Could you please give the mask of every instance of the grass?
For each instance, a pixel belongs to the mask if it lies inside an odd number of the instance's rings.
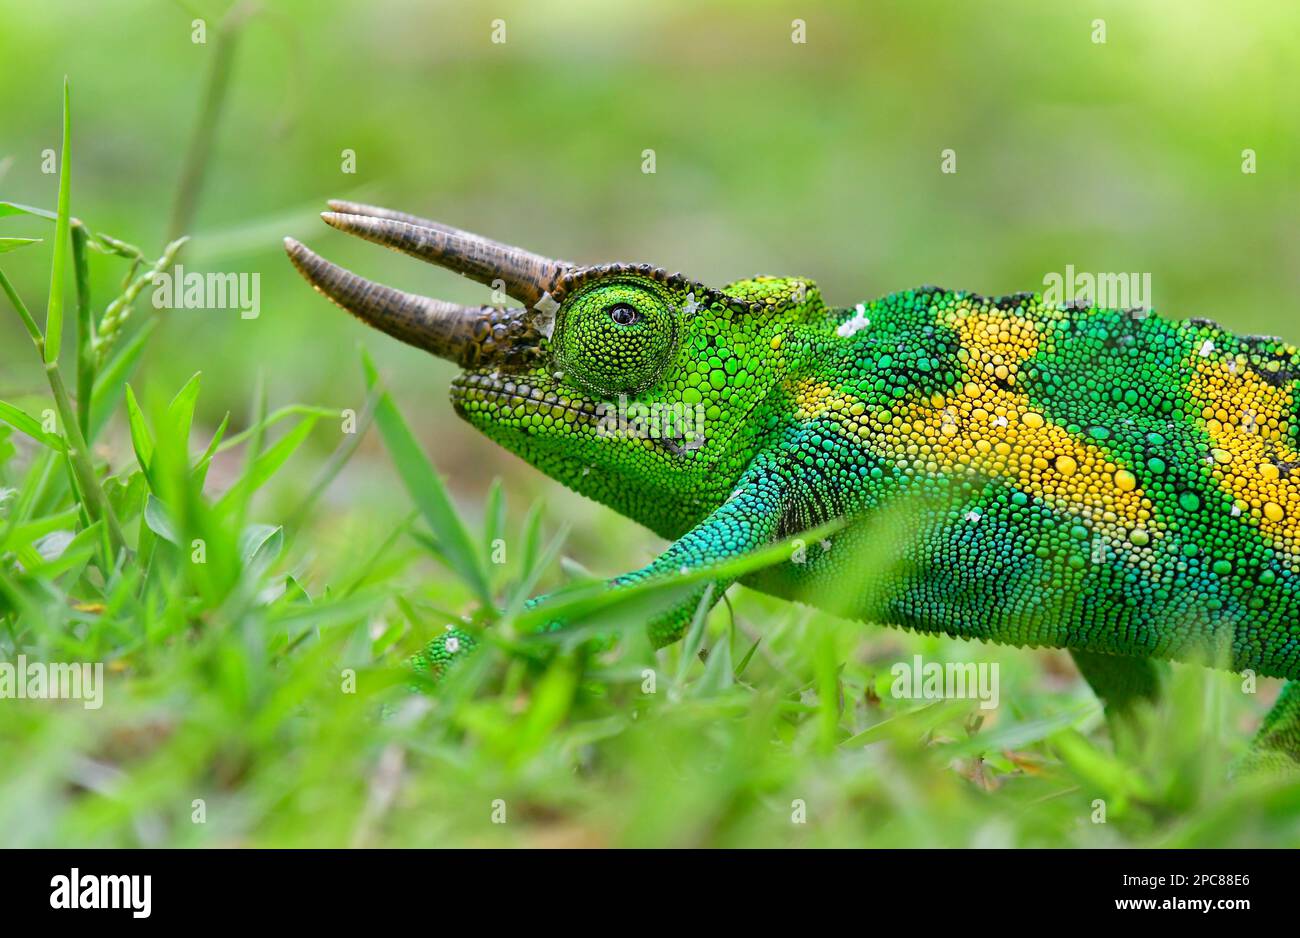
[[[1224,775],[1266,707],[1261,695],[1239,693],[1239,677],[1180,667],[1167,701],[1147,714],[1147,745],[1116,756],[1095,702],[1062,656],[881,631],[737,589],[673,648],[651,651],[638,625],[686,587],[684,578],[608,595],[575,569],[564,527],[549,523],[543,501],[514,511],[500,482],[488,492],[480,523],[467,522],[371,361],[363,354],[356,380],[367,403],[353,416],[312,404],[268,404],[266,391],[248,393],[250,410],[200,434],[195,422],[201,375],[165,392],[135,370],[153,329],[133,308],[151,270],[166,268],[182,245],[173,241],[156,261],[70,215],[70,123],[66,105],[57,212],[3,204],[0,215],[33,214],[53,221],[51,291],[43,328],[7,278],[0,280],[45,366],[50,393],[0,405],[0,660],[105,662],[108,677],[103,709],[87,711],[79,701],[0,701],[0,837],[6,846],[658,845],[687,846],[1293,846],[1300,838],[1300,784],[1276,779],[1229,785]],[[326,493],[371,432],[381,438],[411,503],[393,527],[350,516],[341,537],[325,544]],[[890,666],[918,652],[933,660],[1001,662],[1001,708],[986,714],[972,700],[923,703],[892,697]],[[410,670],[409,659],[453,621],[483,638],[484,649],[437,686]],[[557,611],[621,639],[613,650],[592,656],[577,639],[539,640],[530,628]],[[125,265],[121,292],[95,317],[84,272],[88,264]],[[74,379],[64,379],[61,290],[69,266],[75,274]],[[306,442],[342,437],[314,474],[302,471]],[[524,598],[568,581],[552,607],[524,609]],[[781,547],[733,563],[733,574],[785,555]],[[293,504],[266,494],[287,476]]]

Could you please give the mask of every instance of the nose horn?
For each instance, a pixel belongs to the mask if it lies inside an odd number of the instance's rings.
[[[562,278],[575,266],[455,228],[405,213],[347,202],[335,201],[329,204],[335,211],[322,213],[322,219],[335,228],[454,271],[487,286],[501,286],[508,295],[526,306],[549,314],[555,310],[551,295]]]

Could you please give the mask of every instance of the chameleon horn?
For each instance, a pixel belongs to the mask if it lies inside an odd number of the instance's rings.
[[[546,313],[553,312],[551,293],[570,265],[454,228],[384,210],[384,215],[363,215],[335,212],[322,213],[322,218],[333,227],[452,270],[489,287],[498,281],[504,284],[505,292],[530,308],[538,308]]]
[[[463,231],[436,221],[408,213],[376,206],[344,200],[330,199],[328,204],[334,213],[389,219],[420,227],[428,228],[454,235],[466,235]],[[522,249],[489,239],[481,238],[484,243],[492,245],[505,251],[528,253]],[[565,268],[573,268],[578,266],[569,261],[556,259],[550,262]]]
[[[366,280],[322,258],[292,238],[285,238],[284,243],[290,260],[307,281],[320,293],[369,325],[402,341],[464,366],[476,355],[475,332],[483,329],[478,325],[488,320],[489,310],[463,306],[408,293]]]

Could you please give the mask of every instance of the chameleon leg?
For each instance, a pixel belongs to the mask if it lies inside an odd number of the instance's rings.
[[[737,556],[770,542],[777,533],[784,502],[780,477],[756,460],[740,481],[738,487],[724,504],[678,540],[647,566],[607,581],[611,589],[681,570],[701,567]],[[649,633],[654,647],[662,647],[680,639],[709,584],[702,584],[686,598],[648,622]],[[460,629],[449,629],[447,633],[433,640],[413,662],[417,668],[427,669],[436,677],[473,649],[474,640]],[[712,601],[716,603],[732,580],[715,581]],[[562,630],[570,624],[562,620],[554,620],[545,627],[546,631]],[[595,648],[603,647],[610,640],[598,636],[591,640]],[[529,606],[545,601],[543,596],[529,600]]]
[[[1280,696],[1264,720],[1247,754],[1236,767],[1234,774],[1300,770],[1300,681],[1289,681],[1284,687]]]
[[[1152,660],[1103,654],[1072,649],[1071,654],[1082,675],[1104,706],[1108,725],[1117,749],[1123,748],[1136,740],[1135,707],[1144,701],[1153,702],[1159,698],[1161,682],[1168,668],[1167,664]]]
[[[645,579],[710,565],[745,553],[770,542],[776,534],[784,505],[783,488],[777,475],[765,469],[761,461],[756,461],[741,479],[738,487],[724,504],[673,544],[661,555],[645,567],[613,579],[608,584],[614,588],[629,585]],[[707,584],[702,584],[673,608],[660,614],[647,624],[654,647],[663,647],[679,639],[685,631],[707,588]],[[718,601],[732,579],[715,581],[712,602]]]

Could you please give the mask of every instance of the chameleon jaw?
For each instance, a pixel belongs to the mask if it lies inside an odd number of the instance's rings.
[[[511,410],[522,408],[525,413],[547,415],[596,431],[600,426],[603,414],[601,405],[545,386],[525,375],[488,374],[480,372],[469,372],[453,378],[450,391],[453,406],[464,416],[468,417],[467,411],[478,408],[493,410]]]
[[[370,281],[325,260],[292,238],[285,238],[286,251],[297,270],[320,293],[373,328],[467,368],[491,364],[515,366],[535,361],[552,333],[557,305],[550,292],[575,267],[435,222],[391,210],[331,200],[332,211],[321,216],[331,226],[444,267],[505,292],[526,304],[525,308],[470,307],[408,293]]]

